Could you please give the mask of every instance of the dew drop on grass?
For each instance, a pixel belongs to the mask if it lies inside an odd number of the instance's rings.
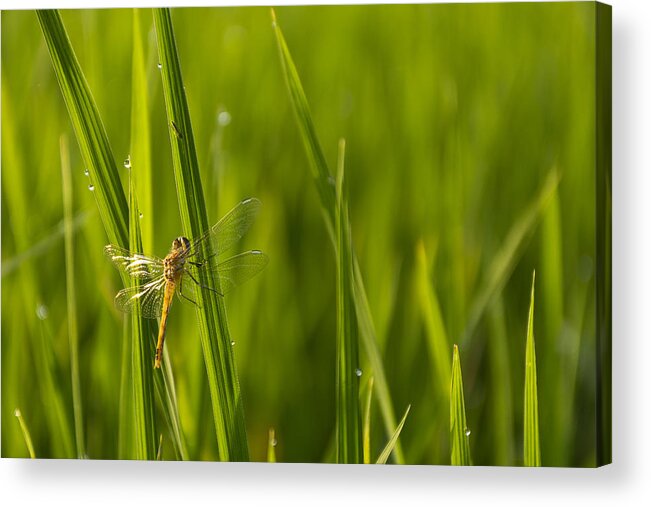
[[[20,409],[16,408],[14,412],[15,417],[21,418],[19,417],[21,417],[21,413]]]
[[[230,124],[232,119],[231,114],[227,111],[223,111],[219,112],[217,117],[217,121],[220,126],[226,126]]]
[[[355,371],[355,373],[357,377],[361,377],[363,372],[362,371],[361,369],[357,368]]]
[[[95,187],[93,184],[90,184],[88,187],[88,188],[90,191],[94,191]]]
[[[231,346],[234,346],[235,345],[235,341],[231,341]]]
[[[40,320],[44,320],[47,319],[49,312],[48,308],[45,305],[41,304],[37,306],[36,311],[37,316]]]
[[[130,156],[129,154],[125,160],[124,160],[123,164],[126,169],[131,169],[131,163]]]
[[[162,64],[160,63],[158,63],[157,66],[158,69],[162,69]]]
[[[89,171],[86,167],[86,169],[84,169],[84,175],[88,177],[89,175]]]
[[[468,438],[471,434],[471,430],[470,429],[466,427],[465,430],[465,434]]]
[[[144,215],[143,215],[142,211],[140,214],[139,212],[139,218],[142,219]]]

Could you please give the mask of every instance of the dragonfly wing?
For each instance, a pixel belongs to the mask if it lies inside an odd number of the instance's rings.
[[[219,276],[221,292],[225,294],[243,283],[247,281],[261,271],[268,263],[268,256],[262,252],[257,250],[245,252],[229,258],[217,264],[213,271],[216,271]]]
[[[117,308],[126,313],[133,312],[139,301],[142,316],[146,318],[153,319],[160,317],[162,313],[165,288],[165,281],[164,277],[160,277],[141,286],[125,288],[116,294],[115,301]]]
[[[107,245],[104,249],[105,256],[111,260],[118,270],[128,276],[142,280],[150,280],[162,276],[164,269],[163,262],[160,258],[146,256],[137,253],[133,253],[126,249],[113,245]]]
[[[235,245],[244,235],[249,230],[259,211],[262,202],[255,198],[250,198],[242,201],[230,211],[203,235],[194,241],[192,249],[195,252],[201,252],[202,242],[213,239],[217,254],[221,254]]]

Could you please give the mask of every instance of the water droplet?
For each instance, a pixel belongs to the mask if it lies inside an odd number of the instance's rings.
[[[361,377],[363,372],[362,371],[361,369],[357,368],[355,371],[356,376]]]
[[[471,430],[470,429],[466,427],[465,430],[465,434],[468,438],[471,434]]]
[[[142,211],[140,214],[139,212],[139,218],[142,219],[144,215],[143,215]]]
[[[86,167],[86,169],[84,169],[84,175],[88,177],[89,175],[89,171]]]
[[[274,448],[277,444],[277,441],[275,438],[271,440],[271,444]]]
[[[162,64],[160,63],[158,63],[157,66],[158,69],[162,69]]]
[[[231,346],[234,346],[235,345],[235,341],[231,341]]]
[[[131,169],[131,163],[130,156],[129,154],[125,160],[124,160],[123,164],[126,169]]]
[[[90,191],[94,191],[95,187],[93,184],[90,184],[88,187],[88,188]]]
[[[44,320],[47,319],[49,312],[48,308],[45,305],[41,304],[37,306],[36,311],[37,316],[40,320]]]
[[[230,113],[227,111],[220,111],[218,115],[217,120],[219,125],[222,126],[226,126],[230,124],[232,118]]]
[[[14,412],[15,417],[21,417],[21,413],[20,409],[16,408]]]

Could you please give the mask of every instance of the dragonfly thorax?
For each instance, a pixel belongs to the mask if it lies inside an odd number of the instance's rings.
[[[164,266],[164,275],[167,281],[176,281],[183,272],[185,263],[190,249],[190,241],[184,237],[179,237],[173,240],[171,251],[165,258],[163,262]]]

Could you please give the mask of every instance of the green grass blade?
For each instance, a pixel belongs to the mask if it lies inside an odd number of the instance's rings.
[[[90,183],[94,188],[94,194],[109,241],[123,247],[128,245],[127,204],[107,136],[96,105],[65,30],[59,12],[55,10],[41,10],[37,14],[64,100],[66,104],[84,163],[89,172]]]
[[[418,300],[425,322],[425,327],[430,353],[431,361],[435,369],[438,387],[444,398],[448,395],[449,383],[451,372],[451,367],[449,359],[449,347],[447,334],[443,322],[438,298],[432,285],[424,243],[420,241],[417,246],[416,253],[418,296]]]
[[[86,455],[84,431],[84,425],[79,366],[79,340],[77,322],[77,309],[75,283],[75,260],[74,256],[72,174],[67,136],[60,137],[60,144],[64,213],[66,290],[68,318],[68,330],[71,376],[75,437],[77,452],[77,457],[82,458]]]
[[[377,459],[376,464],[386,464],[387,461],[397,442],[402,430],[411,407],[409,404],[404,414],[394,433]]]
[[[142,317],[139,300],[134,306],[131,316],[132,372],[136,455],[136,459],[149,460],[156,459],[156,430],[154,412],[154,371],[152,367],[153,347],[150,328],[151,323]],[[129,177],[129,250],[138,252],[142,251],[142,239],[140,234],[139,213],[134,187],[133,179]],[[130,279],[131,287],[139,285],[139,279],[134,278]]]
[[[467,466],[472,464],[471,461],[469,445],[469,438],[470,432],[467,426],[464,397],[462,374],[458,346],[454,344],[452,367],[452,372],[450,392],[450,432],[451,454],[451,465],[458,466]]]
[[[370,464],[370,433],[371,411],[371,406],[373,390],[374,379],[371,375],[367,384],[367,388],[363,419],[363,460],[364,464]]]
[[[20,410],[21,409],[16,408],[14,414],[18,420],[25,442],[31,459],[35,459],[36,457],[31,436],[30,432]]]
[[[525,361],[525,386],[524,409],[524,466],[541,466],[541,458],[539,438],[539,430],[538,407],[536,362],[534,332],[534,304],[535,270],[532,277],[531,296],[528,316],[526,346]]]
[[[560,176],[556,169],[552,168],[548,174],[542,187],[537,195],[523,212],[510,229],[500,249],[494,257],[489,267],[485,282],[479,290],[470,311],[464,334],[464,340],[469,339],[474,332],[489,303],[497,293],[501,291],[516,265],[521,255],[525,242],[530,236],[555,192],[558,186]]]
[[[344,157],[345,145],[342,139],[340,144],[337,180],[337,210],[336,214],[337,256],[337,280],[336,303],[337,312],[336,331],[337,344],[336,349],[337,375],[336,379],[337,389],[336,395],[337,441],[336,463],[363,463],[361,426],[359,406],[359,370],[358,333],[352,291],[352,253],[350,225],[343,183],[344,177]]]
[[[119,402],[118,425],[118,459],[135,459],[135,422],[134,424],[135,410],[133,401],[132,374],[132,359],[130,325],[129,319],[124,319],[122,337],[122,347],[120,367],[121,368]]]
[[[190,117],[173,30],[170,11],[166,9],[154,9],[154,15],[163,87],[169,130],[178,200],[183,228],[188,237],[198,237],[210,227],[207,215]],[[225,461],[248,461],[248,450],[243,407],[223,298],[206,289],[201,289],[197,294],[197,309],[204,360],[207,372],[220,460]],[[205,270],[201,270],[199,282],[203,285],[219,289],[218,279]],[[209,257],[213,252],[203,252],[205,257]]]
[[[151,135],[149,97],[149,86],[145,53],[145,43],[147,39],[147,32],[142,28],[143,22],[141,18],[139,9],[133,9],[132,93],[131,102],[131,138],[129,160],[134,169],[132,173],[140,214],[140,226],[144,252],[151,252],[153,248],[153,226],[154,222],[153,209]]]
[[[335,189],[332,184],[333,180],[318,139],[305,94],[299,75],[286,42],[272,10],[272,23],[278,45],[281,65],[301,136],[320,200],[326,227],[336,252],[336,240],[333,225],[335,221],[336,203]],[[358,261],[353,249],[352,253],[355,308],[359,327],[361,342],[370,362],[376,382],[378,401],[382,415],[387,436],[393,435],[397,423],[380,352],[377,343],[377,337]],[[397,463],[404,463],[404,458],[399,441],[394,448],[394,456]]]
[[[276,463],[276,450],[277,442],[274,428],[270,428],[268,435],[267,458],[267,462],[272,463]]]

